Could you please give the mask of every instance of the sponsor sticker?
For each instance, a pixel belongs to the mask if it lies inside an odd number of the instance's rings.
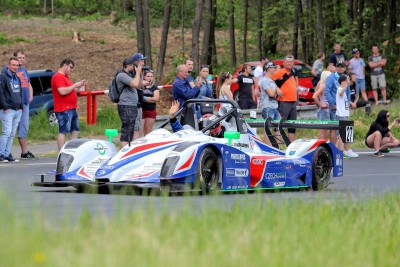
[[[285,182],[275,182],[274,185],[274,187],[281,187],[285,185]]]
[[[96,147],[94,149],[96,152],[97,150],[100,155],[105,155],[106,151],[109,148],[105,147],[104,146],[102,143],[98,142],[96,145]]]
[[[249,173],[248,169],[242,168],[227,168],[226,171],[226,176],[231,177],[247,177]]]
[[[262,159],[253,159],[252,162],[252,164],[257,165],[263,165],[264,164],[264,160]]]
[[[284,171],[280,172],[278,172],[266,173],[266,179],[270,180],[273,179],[286,179],[286,172]]]
[[[231,159],[234,160],[245,160],[245,154],[231,154]]]

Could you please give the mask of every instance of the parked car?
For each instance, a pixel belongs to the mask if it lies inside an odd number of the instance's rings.
[[[299,92],[299,106],[314,104],[312,97],[314,93],[314,88],[312,84],[312,80],[314,76],[311,73],[312,67],[298,60],[294,60],[295,67],[298,72]],[[238,83],[231,84],[231,90],[235,100],[238,101],[239,92],[238,91]],[[253,75],[255,68],[261,63],[258,61],[251,62],[247,62],[246,64],[250,65],[252,69],[251,75]],[[283,68],[283,59],[272,60],[275,64],[281,68]],[[241,72],[243,65],[242,63],[237,69],[233,75],[233,78],[237,77]]]
[[[28,72],[33,90],[33,99],[30,104],[30,108],[29,112],[30,116],[32,116],[39,113],[40,111],[45,110],[48,116],[49,122],[52,126],[57,125],[57,119],[54,112],[54,107],[52,91],[51,86],[51,78],[55,73],[51,70],[33,70]]]

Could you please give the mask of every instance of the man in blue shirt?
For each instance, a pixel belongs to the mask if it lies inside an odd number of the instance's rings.
[[[0,75],[0,116],[2,123],[2,134],[0,138],[0,162],[14,162],[16,161],[11,154],[11,150],[14,137],[21,118],[22,112],[21,81],[16,73],[20,65],[18,58],[14,57],[10,57],[8,65],[8,70]]]
[[[177,75],[173,83],[172,92],[173,90],[173,98],[174,100],[178,100],[180,104],[179,108],[182,108],[184,102],[189,99],[196,98],[200,91],[199,86],[201,85],[201,81],[200,80],[195,84],[190,83],[186,79],[188,75],[188,69],[186,65],[179,65],[177,68]]]

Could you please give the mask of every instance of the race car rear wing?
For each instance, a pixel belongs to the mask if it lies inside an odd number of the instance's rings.
[[[245,119],[246,123],[251,127],[256,128],[264,128],[265,132],[270,140],[272,146],[279,148],[279,146],[270,129],[272,127],[278,128],[279,131],[286,146],[290,145],[290,141],[283,128],[311,129],[328,130],[338,130],[343,143],[350,143],[354,142],[354,121],[324,121],[302,120],[289,120],[281,119],[280,121],[269,118],[267,120],[261,119]]]

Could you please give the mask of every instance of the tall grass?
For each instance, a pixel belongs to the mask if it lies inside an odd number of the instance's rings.
[[[46,212],[37,207],[37,216],[30,223],[16,215],[15,211],[3,202],[0,211],[0,252],[1,266],[308,266],[336,267],[341,266],[399,266],[398,250],[400,246],[400,197],[398,193],[392,193],[380,198],[376,197],[362,202],[354,202],[350,200],[336,202],[332,199],[319,198],[314,201],[282,201],[266,200],[260,195],[242,195],[236,199],[231,208],[219,209],[220,196],[215,197],[214,205],[206,206],[201,211],[189,210],[197,205],[188,203],[187,208],[173,211],[167,210],[142,209],[134,212],[128,208],[118,210],[112,218],[91,215],[88,211],[82,212],[76,223],[71,224],[69,219],[59,225],[52,225],[45,216]],[[165,199],[167,208],[169,200]]]

